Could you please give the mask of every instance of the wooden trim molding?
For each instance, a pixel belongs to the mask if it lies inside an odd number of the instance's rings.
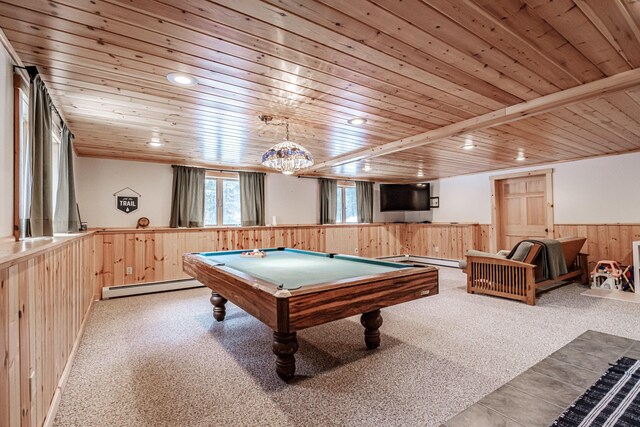
[[[490,176],[489,178],[491,181],[508,179],[525,177],[541,175],[546,174],[553,174],[553,168],[549,168],[547,169],[538,169],[529,171],[512,173],[497,175]]]
[[[16,264],[20,263],[37,256],[51,251],[61,246],[63,246],[76,240],[82,239],[93,234],[93,231],[52,237],[28,239],[17,242],[12,241],[0,244],[0,269],[6,268]]]
[[[12,61],[16,66],[24,67],[24,65],[13,47],[4,33],[0,27],[0,44],[4,47]]]

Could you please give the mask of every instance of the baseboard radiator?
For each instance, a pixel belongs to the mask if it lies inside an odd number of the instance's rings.
[[[164,282],[159,282],[120,286],[104,287],[102,289],[102,299],[109,299],[113,298],[138,295],[161,292],[187,289],[201,287],[205,286],[198,281],[190,279],[185,280]]]
[[[434,265],[446,267],[459,268],[459,260],[455,260],[442,258],[429,257],[425,256],[405,255],[395,256],[381,257],[377,259],[395,262],[403,262],[423,264]]]

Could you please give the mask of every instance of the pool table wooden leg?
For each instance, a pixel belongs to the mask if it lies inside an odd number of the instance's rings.
[[[219,321],[223,321],[225,317],[226,312],[225,303],[228,301],[224,297],[214,291],[212,291],[210,299],[211,304],[214,306],[213,311],[213,316],[215,320]]]
[[[277,356],[276,363],[276,372],[281,379],[285,380],[293,377],[295,370],[295,354],[298,349],[298,345],[296,336],[296,332],[289,333],[277,332],[274,331],[273,336],[273,343],[272,347],[273,353]]]
[[[380,309],[362,314],[360,320],[365,329],[365,343],[368,349],[374,349],[379,347],[380,343],[380,334],[379,329],[383,322]]]

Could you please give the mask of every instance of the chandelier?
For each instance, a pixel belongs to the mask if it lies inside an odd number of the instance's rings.
[[[285,140],[271,147],[263,154],[261,163],[266,166],[277,170],[287,175],[291,175],[298,170],[312,166],[314,163],[311,153],[305,148],[289,139],[289,124],[287,120],[284,124],[276,124],[286,126],[286,136]],[[272,116],[258,116],[266,124],[271,124]]]

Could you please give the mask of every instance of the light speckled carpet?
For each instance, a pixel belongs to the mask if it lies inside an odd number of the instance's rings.
[[[229,303],[225,322],[213,321],[208,289],[196,289],[103,301],[95,303],[55,421],[58,426],[223,426],[408,425],[437,426],[589,329],[640,339],[640,311],[637,304],[580,296],[585,289],[573,284],[542,295],[535,307],[512,301],[484,296],[468,295],[465,291],[465,275],[459,270],[441,269],[441,295],[383,309],[382,346],[376,351],[366,351],[358,316],[298,332],[300,348],[296,355],[297,378],[288,385],[275,376],[271,329]]]

